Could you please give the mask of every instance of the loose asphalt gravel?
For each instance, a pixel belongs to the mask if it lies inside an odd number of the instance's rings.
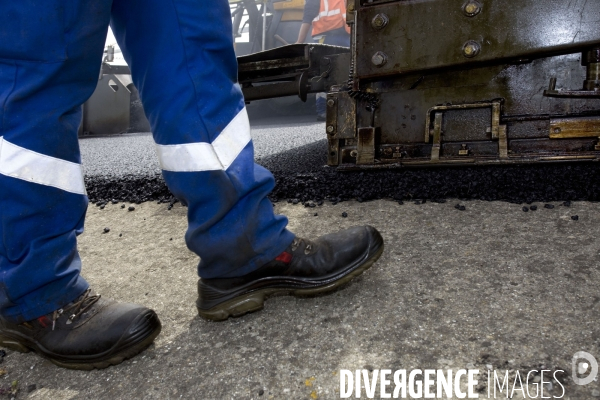
[[[252,134],[257,162],[274,172],[277,184],[271,196],[272,200],[308,204],[312,201],[329,200],[333,203],[353,199],[363,201],[386,198],[398,201],[443,201],[447,199],[478,200],[500,200],[517,203],[578,200],[600,201],[600,164],[593,163],[474,167],[430,168],[352,172],[341,172],[326,166],[326,143],[323,123],[316,123],[312,115],[271,118],[252,120]],[[88,137],[80,140],[88,193],[91,202],[102,204],[111,200],[139,203],[146,201],[174,202],[161,177],[152,139],[148,132],[105,137]]]

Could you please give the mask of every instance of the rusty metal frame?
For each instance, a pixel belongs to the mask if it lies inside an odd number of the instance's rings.
[[[450,110],[462,110],[478,108],[491,108],[492,117],[491,118],[491,126],[490,130],[492,139],[499,140],[499,150],[500,158],[508,158],[506,125],[500,125],[502,101],[502,99],[496,99],[488,102],[447,105],[435,106],[430,108],[426,113],[425,134],[425,143],[429,143],[432,136],[433,138],[433,143],[431,151],[431,157],[430,162],[439,162],[442,138],[442,130],[443,112]],[[431,120],[433,114],[433,129],[431,129]]]
[[[568,118],[550,119],[550,125],[549,138],[554,139],[582,138],[591,137],[598,137],[600,134],[600,118],[594,117],[579,117],[575,118]]]
[[[356,74],[359,79],[452,67],[472,66],[484,63],[501,63],[511,60],[522,60],[576,52],[600,45],[600,27],[595,16],[600,15],[600,1],[591,1],[574,4],[560,0],[528,1],[517,0],[491,1],[481,2],[481,10],[477,14],[467,15],[464,11],[465,0],[411,0],[388,2],[363,2],[357,11],[355,26],[356,34]],[[378,65],[372,62],[372,56],[379,51],[388,57],[386,65]],[[385,15],[390,22],[382,29],[371,22],[381,15]]]
[[[433,140],[433,144],[431,152],[431,162],[438,162],[440,154],[441,146],[441,136],[442,134],[441,129],[442,123],[443,113],[436,111],[434,119]],[[429,140],[429,130],[427,133],[427,143]]]
[[[376,128],[372,127],[362,127],[358,128],[357,135],[357,150],[356,165],[369,165],[375,163],[375,142]]]

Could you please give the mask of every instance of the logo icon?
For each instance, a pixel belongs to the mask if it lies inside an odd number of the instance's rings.
[[[581,351],[574,354],[572,360],[572,377],[575,384],[580,385],[586,385],[592,382],[597,377],[598,373],[598,363],[596,359],[589,353]],[[590,374],[585,377],[581,377],[588,374]]]

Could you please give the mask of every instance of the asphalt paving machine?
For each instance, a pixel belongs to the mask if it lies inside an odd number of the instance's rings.
[[[310,92],[327,92],[327,118],[324,129],[328,142],[328,165],[344,168],[383,168],[413,166],[534,163],[600,160],[600,1],[568,0],[348,0],[346,20],[351,29],[351,49],[315,44],[287,46],[239,57],[239,79],[247,101],[293,95],[305,99]]]

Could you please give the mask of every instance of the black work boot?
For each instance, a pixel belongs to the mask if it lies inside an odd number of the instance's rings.
[[[346,283],[366,270],[378,259],[383,251],[383,239],[375,228],[368,226],[352,228],[323,236],[311,242],[297,237],[288,248],[274,260],[248,275],[234,278],[200,279],[198,283],[199,296],[197,306],[200,316],[217,321],[224,320],[231,316],[235,317],[262,309],[266,297],[275,294],[289,294],[297,296],[314,295],[331,291]]]
[[[52,313],[22,324],[12,323],[0,318],[0,346],[22,352],[33,350],[57,365],[66,368],[88,370],[115,365],[137,354],[150,345],[161,330],[161,324],[155,312],[147,308],[135,304],[121,303],[102,298],[98,295],[90,295],[90,289],[73,302]]]

